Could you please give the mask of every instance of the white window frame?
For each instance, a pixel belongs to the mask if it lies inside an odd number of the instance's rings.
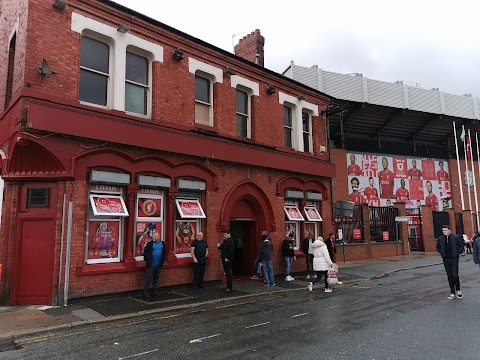
[[[110,263],[121,262],[123,257],[124,235],[123,231],[124,229],[124,220],[125,216],[105,215],[99,216],[95,216],[91,201],[91,195],[105,195],[110,197],[114,196],[115,197],[120,196],[123,200],[124,192],[124,188],[119,186],[120,191],[113,191],[105,190],[103,191],[91,190],[92,183],[88,183],[89,189],[89,206],[87,214],[85,245],[85,260],[86,264],[95,264]],[[114,235],[118,237],[118,248],[117,257],[113,258],[88,259],[89,247],[89,237],[94,235],[89,233],[90,221],[97,222],[118,222],[119,233]]]
[[[203,208],[202,209],[204,217],[181,217],[178,202],[178,200],[183,200],[194,201],[198,202],[201,207],[202,192],[179,192],[175,200],[176,204],[176,209],[173,220],[175,225],[174,226],[174,253],[177,258],[186,258],[191,257],[191,252],[185,253],[177,253],[177,224],[187,222],[196,222],[196,230],[195,237],[198,232],[202,231],[202,223],[201,219],[206,217]]]
[[[284,107],[283,116],[284,116],[283,120],[284,138],[283,144],[284,148],[289,146],[285,143],[285,133],[286,131],[290,131],[291,144],[290,148],[294,149],[296,148],[295,143],[296,143],[295,138],[295,130],[294,126],[295,122],[294,117],[294,107],[288,104],[284,104],[283,107]],[[292,123],[291,127],[285,125],[285,108],[288,108],[290,111],[291,123]]]
[[[304,153],[305,152],[313,153],[313,149],[312,132],[312,116],[310,112],[305,110],[306,109],[302,109],[302,141],[304,149]],[[308,132],[306,132],[303,128],[303,114],[306,114],[308,117]],[[309,151],[305,150],[305,147],[304,134],[308,134],[308,145]]]
[[[196,73],[195,74],[195,88],[196,86],[196,81],[197,77],[199,77],[209,81],[209,90],[208,88],[210,102],[209,103],[199,100],[195,97],[195,104],[199,104],[204,106],[208,106],[208,124],[204,124],[203,120],[202,122],[197,120],[196,108],[195,111],[195,122],[202,125],[210,126],[214,126],[213,113],[213,82],[214,84],[213,78],[208,74],[200,71]]]
[[[146,85],[134,82],[126,79],[126,65],[125,68],[125,76],[124,81],[125,93],[126,95],[126,84],[127,82],[135,85],[143,87],[147,89],[146,110],[147,114],[142,114],[133,112],[125,111],[126,114],[148,118],[151,118],[152,102],[152,80],[153,82],[152,73],[152,65],[153,61],[151,53],[131,45],[126,47],[125,56],[126,60],[126,53],[130,52],[131,53],[143,57],[147,60],[148,64],[148,69],[147,67],[148,75],[148,84]],[[124,103],[125,105],[126,96],[125,94],[124,99]]]
[[[114,52],[115,42],[113,39],[102,34],[87,30],[82,33],[81,37],[87,37],[99,42],[106,44],[109,48],[109,73],[107,74],[92,69],[79,66],[80,70],[86,70],[98,74],[103,75],[107,75],[107,94],[106,105],[97,104],[88,102],[89,101],[80,100],[80,92],[79,95],[79,102],[82,104],[104,109],[113,109],[113,99],[112,95],[113,93],[112,88],[113,84],[112,77],[112,70],[114,66]],[[79,72],[79,85],[80,83],[80,71]]]
[[[246,138],[251,139],[251,90],[243,87],[239,85],[236,89],[236,92],[239,91],[246,94],[247,98],[247,114],[240,113],[236,111],[236,115],[239,116],[237,115],[243,116],[247,118],[247,134]],[[238,134],[238,133],[239,132],[235,133],[239,136],[244,137]],[[237,117],[236,120],[237,122]]]
[[[295,243],[294,250],[299,250],[301,241],[300,236],[300,227],[304,221],[289,220],[289,218],[287,210],[289,208],[297,208],[299,211],[299,202],[297,201],[289,200],[285,200],[284,203],[284,208],[285,224],[295,224],[296,229],[295,230]],[[287,236],[287,234],[284,235]]]
[[[143,260],[143,256],[136,256],[137,238],[137,224],[140,223],[150,222],[156,224],[161,223],[161,229],[155,229],[156,232],[158,232],[163,240],[165,239],[165,223],[164,219],[165,199],[165,191],[161,190],[158,190],[159,194],[153,194],[141,193],[142,189],[146,189],[141,187],[138,192],[136,196],[135,209],[135,227],[133,243],[134,248],[133,251],[136,260]],[[160,199],[161,201],[160,213],[158,217],[139,217],[138,214],[139,199]]]
[[[125,79],[126,57],[127,49],[137,49],[134,51],[140,51],[142,56],[148,54],[147,58],[151,61],[149,65],[151,71],[153,62],[159,62],[163,63],[163,46],[157,44],[141,38],[130,33],[122,33],[118,31],[116,27],[105,24],[74,12],[72,12],[71,21],[71,28],[74,32],[91,37],[100,41],[103,39],[111,39],[110,58],[111,62],[109,68],[111,72],[111,79],[107,96],[107,107],[80,101],[80,103],[90,106],[112,109],[125,112]],[[146,118],[151,118],[152,112],[152,101],[147,102],[147,115],[126,112],[130,115]],[[153,81],[150,78],[150,87]],[[150,99],[152,92],[150,90]]]

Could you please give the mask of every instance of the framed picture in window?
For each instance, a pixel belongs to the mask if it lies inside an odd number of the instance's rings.
[[[176,221],[175,240],[175,255],[184,254],[190,255],[190,246],[196,236],[198,229],[198,222],[195,220],[188,220],[186,221]]]
[[[160,235],[160,240],[162,240],[162,222],[150,222],[136,221],[135,244],[135,257],[142,261],[143,257],[143,251],[148,242],[153,239],[153,234],[157,231]]]
[[[119,252],[120,224],[120,219],[106,219],[104,220],[89,220],[88,229],[88,247],[87,262],[107,262],[118,261],[120,255]]]
[[[121,195],[97,194],[90,194],[90,201],[93,212],[95,216],[129,216],[125,203]]]
[[[206,218],[204,211],[201,205],[199,200],[185,199],[176,199],[176,204],[179,214],[182,219],[191,219]]]

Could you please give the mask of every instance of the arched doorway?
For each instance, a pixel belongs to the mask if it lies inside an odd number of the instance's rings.
[[[261,236],[262,230],[274,231],[275,227],[273,221],[273,211],[266,195],[256,184],[249,182],[243,182],[232,189],[227,196],[222,207],[220,217],[220,227],[229,228],[232,236],[236,241],[236,247],[233,271],[234,275],[240,276],[253,274],[253,263],[256,258]]]

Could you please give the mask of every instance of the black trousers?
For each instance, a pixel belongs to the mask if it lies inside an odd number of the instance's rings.
[[[443,261],[445,269],[447,275],[450,288],[452,294],[454,294],[456,290],[460,290],[460,283],[458,274],[459,264],[459,260],[457,259],[443,259]]]
[[[206,262],[205,259],[199,259],[197,263],[194,263],[194,275],[193,284],[196,286],[203,286],[203,280],[206,266]]]
[[[329,285],[327,279],[327,272],[329,271],[316,271],[317,277],[318,278],[313,279],[312,282],[314,284],[321,280],[322,274],[324,277],[325,285],[325,289],[328,289],[329,287]]]
[[[232,289],[232,280],[233,282],[232,275],[232,261],[225,261],[224,257],[223,259],[222,257],[222,263],[225,275],[226,275],[227,280],[227,284],[226,288],[231,289]]]
[[[150,268],[146,268],[146,270],[144,282],[144,293],[146,294],[148,291],[148,289],[150,281],[152,281],[153,291],[156,292],[157,290],[159,277],[161,269],[161,265],[153,266],[153,264]]]

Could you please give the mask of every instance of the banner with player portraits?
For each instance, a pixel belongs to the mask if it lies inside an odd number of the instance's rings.
[[[347,167],[349,194],[348,199],[356,204],[366,203],[370,206],[392,206],[396,202],[405,202],[407,207],[417,207],[421,205],[431,205],[434,211],[440,211],[451,206],[451,193],[447,160],[440,160],[428,159],[353,153],[347,153]]]

